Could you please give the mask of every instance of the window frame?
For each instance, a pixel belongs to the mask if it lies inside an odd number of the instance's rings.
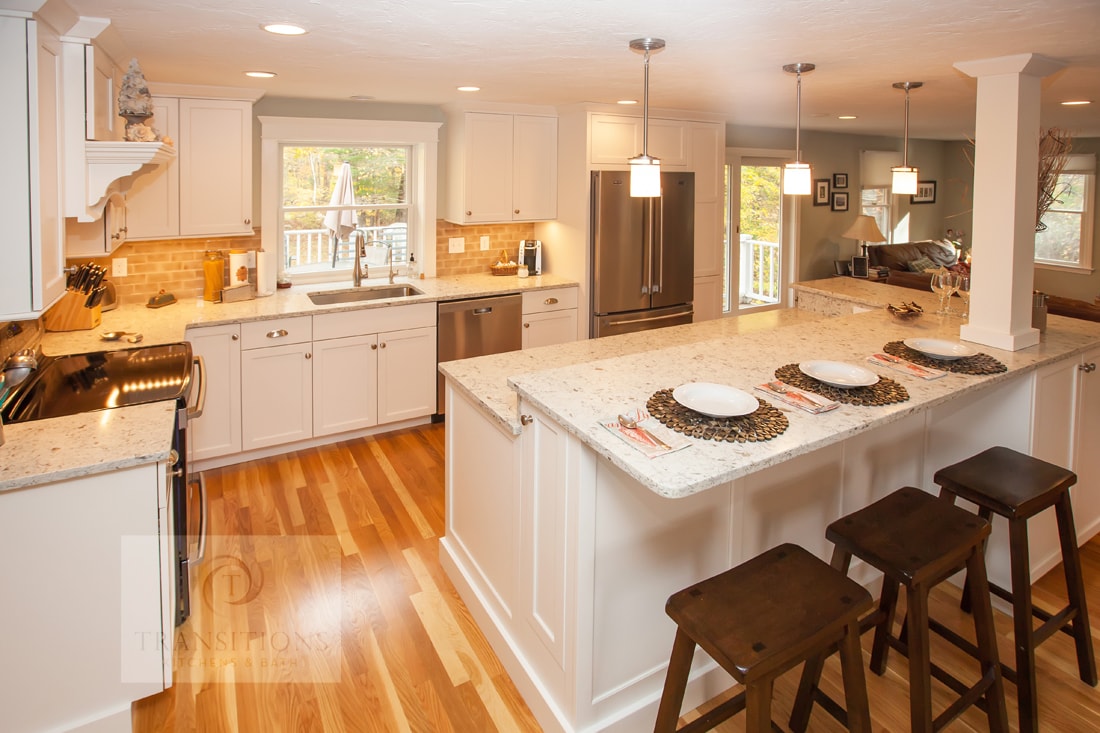
[[[283,277],[282,159],[284,146],[352,147],[357,146],[409,146],[411,150],[407,173],[408,221],[408,252],[415,253],[422,270],[428,278],[435,275],[435,227],[437,204],[437,174],[439,122],[396,121],[318,118],[295,118],[260,116],[261,132],[261,243],[264,250],[275,253],[278,277]],[[294,281],[301,283],[338,282],[348,277],[344,270],[326,272],[294,274]]]
[[[1091,154],[1069,155],[1069,161],[1059,176],[1059,180],[1064,175],[1075,175],[1084,176],[1083,207],[1080,211],[1057,208],[1057,202],[1048,209],[1048,213],[1061,213],[1080,214],[1081,224],[1079,230],[1079,259],[1075,262],[1058,261],[1039,258],[1034,252],[1039,233],[1036,233],[1036,242],[1033,246],[1033,258],[1034,266],[1039,269],[1087,274],[1093,273],[1095,215],[1097,190],[1097,179],[1095,155]]]

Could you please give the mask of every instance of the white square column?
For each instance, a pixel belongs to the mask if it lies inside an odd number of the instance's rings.
[[[1062,68],[1064,64],[1036,54],[1022,54],[990,59],[955,63],[954,67],[978,80],[977,89],[972,257],[975,263],[972,274],[969,322],[961,327],[960,336],[966,340],[1013,352],[1039,343],[1039,332],[1031,327],[1036,205],[1039,156],[1041,79]]]

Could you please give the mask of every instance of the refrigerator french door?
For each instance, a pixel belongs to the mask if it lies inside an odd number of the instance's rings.
[[[692,322],[694,254],[694,174],[689,172],[663,172],[661,176],[662,196],[653,198],[634,198],[629,195],[629,171],[594,171],[591,184],[593,260],[592,275],[592,337],[599,337],[646,330]]]

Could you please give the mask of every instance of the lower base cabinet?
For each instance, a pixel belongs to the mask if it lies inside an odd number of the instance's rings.
[[[578,288],[573,287],[524,292],[522,304],[522,325],[521,348],[526,349],[571,342],[577,340],[578,335],[577,306]]]
[[[207,379],[205,406],[202,416],[189,422],[188,432],[191,460],[201,460],[239,453],[241,449],[241,369],[240,324],[227,325],[190,328],[186,330],[186,339],[191,345],[194,354],[203,360]]]
[[[262,348],[243,351],[241,357],[241,382],[242,450],[250,450],[307,439],[313,437],[312,342]]]

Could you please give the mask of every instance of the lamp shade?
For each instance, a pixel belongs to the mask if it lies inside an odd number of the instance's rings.
[[[786,195],[810,195],[812,188],[812,175],[810,166],[805,163],[795,162],[786,164],[784,169],[783,184],[783,193]]]
[[[640,155],[629,159],[630,169],[630,197],[657,197],[661,196],[660,179],[660,159],[645,155]]]
[[[858,215],[853,223],[841,236],[867,242],[885,242],[886,238],[881,231],[873,217],[869,215]]]
[[[893,193],[901,195],[904,194],[914,195],[917,193],[918,179],[918,169],[914,167],[900,166],[892,168],[892,183],[891,188]]]

